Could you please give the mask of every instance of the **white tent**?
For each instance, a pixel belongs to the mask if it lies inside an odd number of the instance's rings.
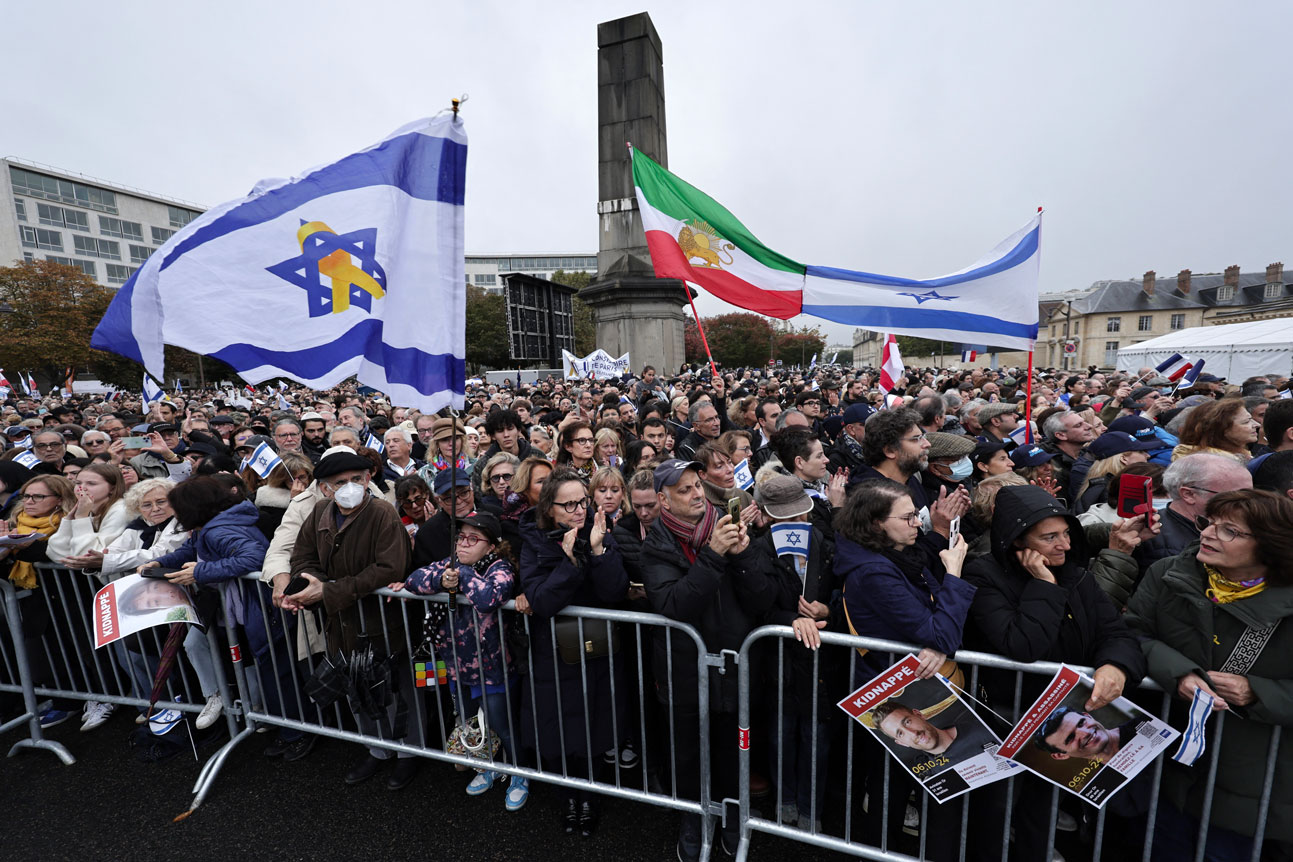
[[[1176,353],[1207,361],[1204,371],[1237,383],[1250,376],[1273,374],[1288,377],[1293,371],[1293,319],[1269,319],[1242,323],[1193,327],[1131,345],[1118,351],[1117,370],[1134,372],[1140,367],[1157,365]]]

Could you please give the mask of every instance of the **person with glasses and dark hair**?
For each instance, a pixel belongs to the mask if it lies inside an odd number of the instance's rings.
[[[725,417],[714,403],[706,398],[691,404],[688,413],[688,419],[691,430],[674,448],[679,458],[689,460],[694,459],[696,451],[703,443],[716,441],[724,431],[729,429],[724,426]]]
[[[51,475],[62,475],[62,465],[74,457],[67,450],[66,441],[62,434],[55,430],[47,430],[35,434],[33,438],[32,451],[40,462],[32,467],[33,473]]]
[[[523,689],[522,731],[549,771],[590,779],[589,764],[617,745],[612,728],[626,729],[621,657],[616,657],[614,685],[608,651],[614,647],[606,624],[585,619],[583,633],[556,615],[568,605],[611,606],[627,596],[628,580],[622,559],[611,535],[611,521],[593,506],[580,471],[558,468],[545,480],[535,508],[521,516],[520,587],[536,620],[530,629],[531,684]],[[587,838],[596,828],[597,814],[592,793],[569,792],[561,811],[566,834],[580,831]],[[607,641],[606,648],[589,654],[583,642]],[[554,633],[559,655],[553,655]],[[592,437],[586,427],[578,433]],[[573,640],[573,651],[565,647]]]
[[[1157,535],[1142,543],[1132,552],[1142,572],[1161,559],[1176,556],[1200,538],[1195,519],[1204,513],[1208,502],[1219,493],[1248,489],[1254,486],[1253,476],[1247,469],[1230,458],[1203,453],[1178,458],[1163,474],[1162,484],[1171,502],[1158,512],[1161,516],[1161,528]]]
[[[527,437],[528,429],[521,417],[514,409],[500,409],[489,413],[485,421],[484,431],[493,442],[483,454],[476,458],[472,471],[473,488],[480,493],[489,493],[491,489],[485,486],[483,473],[486,466],[491,458],[500,453],[513,455],[518,463],[532,454],[532,449]]]
[[[1289,499],[1267,491],[1249,490],[1216,494],[1207,502],[1198,542],[1177,556],[1161,560],[1149,568],[1130,602],[1126,621],[1146,638],[1141,643],[1150,676],[1167,692],[1176,693],[1172,726],[1185,727],[1185,712],[1198,689],[1213,696],[1213,710],[1231,712],[1243,721],[1226,720],[1215,757],[1209,752],[1215,771],[1205,852],[1206,859],[1246,860],[1254,856],[1253,835],[1264,826],[1267,849],[1288,848],[1293,835],[1293,757],[1271,757],[1272,733],[1293,724],[1293,505]],[[1166,760],[1154,837],[1154,860],[1173,860],[1193,857],[1209,771]],[[1260,810],[1261,788],[1271,780],[1269,814]]]
[[[472,489],[470,475],[464,468],[440,470],[435,476],[432,488],[439,511],[420,526],[414,539],[413,558],[414,567],[421,568],[448,557],[452,550],[452,528],[451,519],[460,519],[477,510],[476,497]]]
[[[558,467],[568,467],[579,472],[586,482],[597,468],[594,460],[595,448],[595,435],[591,424],[581,418],[567,422],[561,429],[558,436],[558,450],[555,463]]]

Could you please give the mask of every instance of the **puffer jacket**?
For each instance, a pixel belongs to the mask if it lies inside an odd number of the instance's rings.
[[[438,650],[437,658],[445,662],[448,678],[469,685],[501,685],[512,668],[511,654],[504,651],[504,623],[495,611],[512,596],[516,577],[512,566],[506,559],[497,558],[481,570],[477,566],[459,565],[459,591],[471,604],[471,608],[455,605],[451,614],[439,627],[437,642],[446,645]],[[405,582],[408,592],[423,595],[433,595],[444,591],[442,581],[450,560],[444,560],[414,571]]]
[[[197,562],[193,574],[195,581],[204,585],[231,580],[261,569],[269,543],[257,527],[261,513],[251,501],[242,501],[212,518],[207,524],[191,533],[187,541],[174,551],[157,558],[156,562],[162,567],[178,567],[188,562]]]
[[[1231,707],[1238,717],[1226,717],[1217,758],[1217,775],[1212,806],[1212,825],[1253,836],[1273,728],[1293,724],[1293,587],[1269,587],[1252,597],[1217,605],[1204,596],[1208,578],[1197,558],[1197,541],[1179,555],[1161,560],[1149,569],[1131,600],[1127,620],[1133,628],[1146,636],[1141,645],[1148,663],[1148,674],[1165,690],[1175,693],[1179,677],[1196,672],[1205,678],[1224,664],[1248,628],[1263,628],[1280,623],[1246,674],[1256,700],[1246,707]],[[1267,841],[1293,841],[1293,759],[1286,731],[1276,761],[1270,808],[1265,821]],[[1165,759],[1162,789],[1177,807],[1196,817],[1201,811],[1211,750],[1193,768]],[[1188,702],[1175,698],[1169,724],[1185,728]],[[1209,748],[1215,743],[1215,718],[1208,723]]]
[[[1035,486],[1010,486],[999,491],[992,522],[993,553],[967,564],[964,579],[978,588],[971,605],[966,643],[1020,662],[1049,661],[1097,667],[1110,663],[1125,672],[1129,689],[1144,677],[1145,663],[1136,635],[1127,627],[1118,610],[1087,569],[1088,556],[1085,536],[1081,525],[1052,495]],[[1031,577],[1016,557],[1015,541],[1036,524],[1050,517],[1063,517],[1069,526],[1071,545],[1064,564],[1053,570],[1056,584]]]

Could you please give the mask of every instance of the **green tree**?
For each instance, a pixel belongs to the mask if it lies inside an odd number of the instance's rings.
[[[591,308],[579,298],[578,292],[585,288],[591,283],[592,277],[589,273],[581,271],[568,272],[558,269],[552,276],[550,280],[576,289],[577,293],[572,299],[572,307],[575,342],[575,355],[585,356],[596,349],[596,329]]]
[[[819,363],[823,363],[826,340],[819,330],[815,329],[781,333],[777,336],[776,355],[787,364],[800,365],[806,368],[815,353]]]
[[[467,290],[466,311],[466,364],[475,371],[484,368],[505,368],[510,362],[510,346],[506,317],[506,305],[504,296],[500,294],[491,294],[480,288],[469,286]]]
[[[115,294],[114,290],[100,285],[77,268],[47,261],[31,261],[0,269],[0,309],[4,309],[0,315],[0,367],[9,367],[12,372],[27,371],[35,373],[43,386],[53,382],[61,386],[67,368],[83,369],[103,354],[90,348],[91,336]]]
[[[716,362],[726,367],[759,366],[767,362],[774,332],[768,317],[742,311],[701,319],[709,346]],[[687,361],[706,362],[703,346],[699,346],[699,333],[695,333],[698,349],[693,353],[692,343],[687,344]]]
[[[851,366],[853,363],[853,350],[850,348],[838,350],[838,354],[835,358],[835,363],[842,366]],[[824,358],[831,359],[830,354]],[[835,354],[833,350],[828,353]]]
[[[958,344],[910,336],[898,335],[896,338],[903,361],[908,364],[919,364],[919,357],[927,357],[940,353],[940,343],[945,351],[949,346],[960,348]]]

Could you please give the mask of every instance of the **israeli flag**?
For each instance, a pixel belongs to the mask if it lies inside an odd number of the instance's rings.
[[[806,522],[783,522],[771,525],[770,531],[776,552],[778,556],[789,554],[808,558],[812,526]]]
[[[1214,697],[1201,688],[1196,688],[1188,714],[1188,726],[1181,738],[1177,751],[1172,755],[1172,759],[1188,766],[1193,765],[1206,750],[1206,722],[1213,710]]]
[[[279,410],[290,410],[291,406],[284,396],[282,390],[280,389],[277,395],[277,405]]]
[[[293,178],[262,180],[246,197],[217,206],[190,222],[147,260],[118,293],[95,332],[92,345],[138,361],[163,380],[163,344],[172,344],[225,361],[251,384],[285,376],[315,389],[328,389],[351,375],[386,393],[392,402],[433,412],[447,405],[464,406],[465,298],[463,211],[467,141],[461,118],[447,114],[409,124],[373,146]]]
[[[802,313],[869,330],[941,340],[1031,350],[1038,333],[1038,307],[1041,213],[973,265],[950,275],[924,280],[874,274],[824,266],[806,266]]]
[[[815,353],[812,357],[810,361],[809,370],[815,369],[817,364],[817,354]]]
[[[737,487],[747,491],[753,488],[755,484],[755,480],[750,467],[749,458],[743,460],[734,466],[734,476]]]
[[[25,451],[13,457],[13,461],[29,469],[34,469],[41,464],[40,460],[32,451]],[[26,441],[26,446],[18,445],[22,448],[29,449],[31,444],[30,438]]]
[[[142,390],[143,398],[145,405],[148,405],[163,400],[165,396],[162,390],[146,372],[143,377]]]
[[[255,471],[262,479],[267,478],[274,468],[282,463],[279,457],[268,443],[261,442],[253,452],[246,465]]]
[[[1029,423],[1026,421],[1020,423],[1014,430],[1008,433],[1008,438],[1014,442],[1018,446],[1022,446],[1027,444],[1028,440]]]
[[[384,444],[369,430],[367,434],[367,437],[363,445],[384,454]]]

